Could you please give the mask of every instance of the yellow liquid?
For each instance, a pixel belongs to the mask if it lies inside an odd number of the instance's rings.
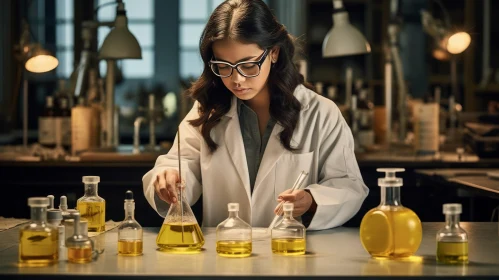
[[[85,247],[81,248],[77,247],[78,248],[70,248],[72,247],[68,248],[68,261],[74,263],[87,263],[92,261],[92,248],[90,247]]]
[[[143,249],[143,241],[141,240],[119,240],[118,243],[118,255],[137,256],[142,255]]]
[[[437,261],[441,263],[452,264],[464,264],[468,263],[468,242],[437,242]]]
[[[182,227],[181,223],[173,223],[169,224],[163,224],[158,235],[156,242],[160,250],[174,252],[181,252],[196,251],[201,249],[204,244],[204,237],[200,228],[197,223],[190,224],[184,223]]]
[[[20,230],[19,260],[19,263],[24,266],[45,266],[53,264],[58,261],[58,229],[51,229],[47,228],[47,231],[35,231],[27,229]]]
[[[275,239],[272,239],[272,252],[276,254],[287,255],[300,255],[305,254],[306,246],[306,240],[303,238],[279,238]]]
[[[105,231],[105,201],[99,202],[89,202],[81,201],[83,202],[77,201],[77,210],[79,210],[82,220],[86,220],[88,223],[88,232],[101,232]]]
[[[217,252],[220,256],[229,257],[247,257],[251,255],[252,251],[252,242],[250,241],[218,241],[216,246],[216,250]]]
[[[375,208],[369,211],[363,218],[360,228],[360,236],[362,244],[366,251],[374,257],[379,258],[403,258],[412,256],[419,248],[422,238],[422,229],[420,220],[416,214],[411,210],[400,205],[399,207],[391,207],[388,209]]]

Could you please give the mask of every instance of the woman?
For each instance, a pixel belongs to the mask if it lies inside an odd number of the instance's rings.
[[[272,221],[277,203],[284,200],[294,203],[294,216],[301,218],[308,229],[319,230],[342,225],[357,212],[368,193],[368,189],[363,182],[353,151],[353,137],[337,106],[331,101],[318,95],[304,85],[303,79],[292,62],[295,50],[292,38],[282,24],[278,23],[266,4],[259,0],[229,0],[219,5],[212,14],[202,34],[200,42],[200,51],[205,67],[201,76],[187,92],[196,101],[192,109],[179,126],[181,146],[182,180],[186,180],[185,195],[191,206],[203,194],[203,226],[214,227],[227,217],[227,202],[238,202],[240,206],[240,217],[255,227],[268,227]],[[158,158],[154,168],[143,177],[144,194],[151,205],[162,216],[166,215],[169,204],[177,202],[175,185],[178,181],[177,137],[169,153]],[[301,170],[309,172],[302,189],[289,192]]]

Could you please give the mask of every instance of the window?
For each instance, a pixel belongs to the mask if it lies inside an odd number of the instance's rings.
[[[179,50],[180,62],[180,76],[182,79],[197,78],[202,73],[204,65],[199,53],[199,39],[209,17],[213,11],[224,0],[180,0],[180,21],[179,26],[180,46]]]
[[[146,79],[154,77],[154,59],[155,61],[154,46],[155,42],[154,35],[154,0],[124,0],[128,21],[128,28],[138,40],[142,50],[142,60],[123,60],[119,62],[124,77],[128,79]],[[111,6],[105,6],[99,9],[97,16],[99,21],[114,21],[116,14],[116,5]],[[98,37],[99,49],[110,30],[108,27],[100,27],[98,31]],[[100,73],[106,73],[106,62],[100,61]],[[98,0],[98,5],[110,2],[113,0]]]
[[[73,7],[74,1],[64,0],[56,0],[55,4],[56,6],[56,56],[60,62],[56,70],[57,76],[61,78],[69,78],[74,68],[74,57],[73,53],[74,41],[74,25],[73,20],[74,14]]]

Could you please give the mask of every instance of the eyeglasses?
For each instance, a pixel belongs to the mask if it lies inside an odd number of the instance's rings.
[[[245,61],[237,63],[234,65],[227,62],[211,60],[209,63],[209,65],[214,74],[222,78],[230,77],[233,73],[233,69],[235,69],[243,76],[249,78],[258,76],[260,74],[261,66],[265,60],[268,54],[268,49],[266,49],[258,61]]]

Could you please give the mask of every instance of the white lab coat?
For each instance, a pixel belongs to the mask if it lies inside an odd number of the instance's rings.
[[[353,137],[350,130],[336,105],[331,101],[319,95],[300,84],[293,93],[302,106],[298,122],[292,138],[292,146],[301,148],[292,152],[287,150],[281,145],[278,135],[282,128],[279,124],[275,125],[263,156],[257,175],[253,192],[250,194],[250,183],[245,152],[236,105],[238,101],[233,97],[230,110],[211,131],[211,137],[219,146],[215,153],[211,154],[198,128],[191,126],[187,120],[199,118],[197,101],[180,125],[182,170],[182,177],[186,182],[186,198],[192,206],[203,193],[203,226],[214,227],[228,217],[227,203],[238,202],[240,206],[239,216],[254,227],[268,227],[275,215],[273,211],[277,204],[276,199],[280,193],[290,188],[302,170],[310,172],[303,186],[310,191],[317,204],[317,210],[309,226],[308,230],[319,230],[340,226],[356,214],[369,191],[363,181],[355,158]],[[156,195],[153,184],[157,175],[168,168],[178,169],[177,148],[177,136],[172,147],[168,154],[159,156],[153,169],[144,175],[143,182],[144,194],[151,206],[162,216],[166,215],[169,205]]]

